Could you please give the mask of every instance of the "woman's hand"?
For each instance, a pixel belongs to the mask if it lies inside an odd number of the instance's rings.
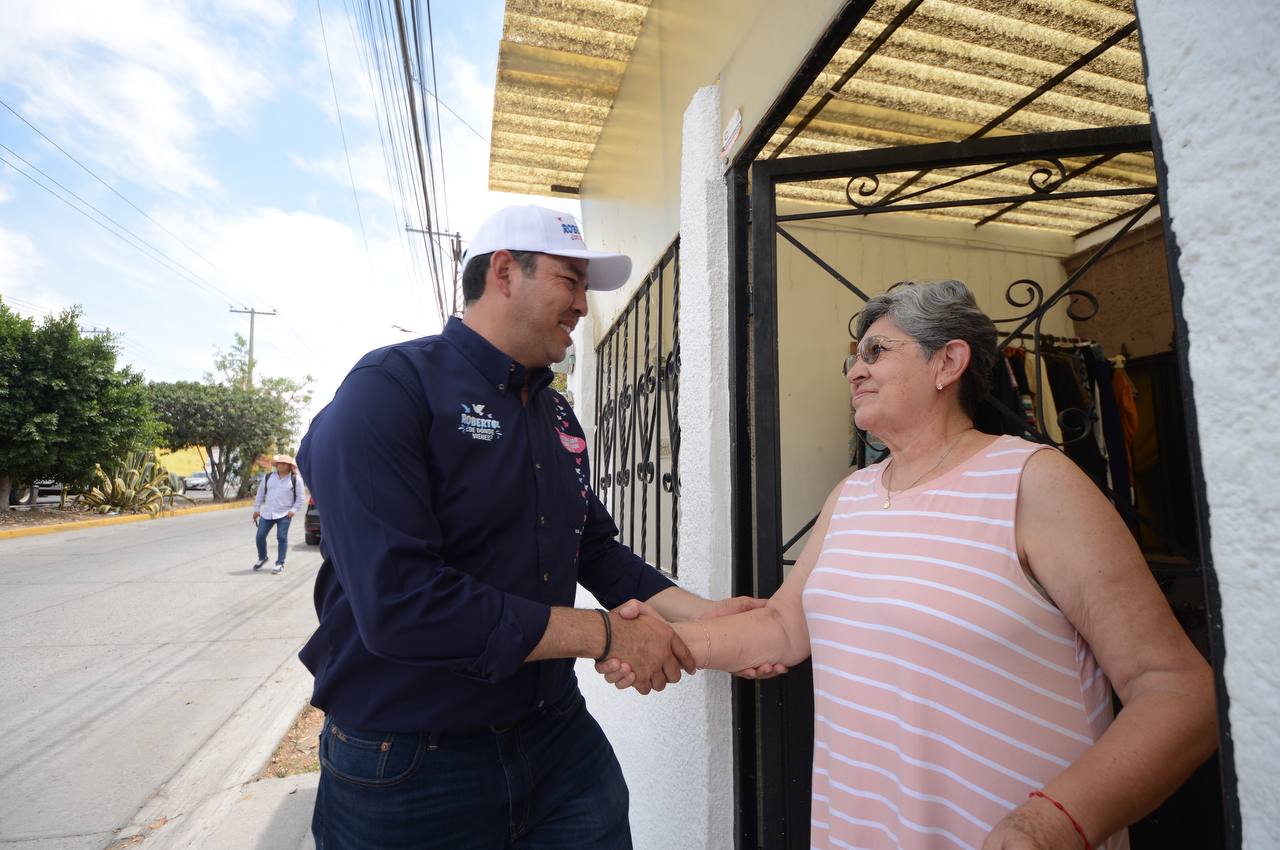
[[[1075,830],[1068,818],[1048,801],[1041,798],[1033,798],[1007,815],[988,835],[982,846],[982,850],[1081,850],[1084,846],[1084,840]]]
[[[756,609],[765,606],[768,601],[751,597],[733,597],[713,604],[701,613],[699,621]],[[621,690],[634,686],[635,676],[629,664],[612,657],[595,665],[596,671],[604,676],[605,680]],[[762,680],[785,674],[789,668],[779,663],[766,663],[757,667],[736,671],[733,675],[750,680]],[[631,600],[614,610],[621,618],[629,620],[638,617],[649,606],[636,600]],[[701,632],[695,624],[684,623],[673,625],[692,648],[700,638]],[[691,629],[695,632],[685,635]]]

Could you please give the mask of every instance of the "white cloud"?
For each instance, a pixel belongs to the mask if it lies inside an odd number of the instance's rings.
[[[40,267],[43,261],[30,237],[23,233],[0,228],[0,292],[16,294],[27,286],[30,275]]]
[[[258,33],[235,39],[225,28],[229,22],[209,18],[215,8],[177,2],[162,4],[140,0],[66,0],[48,4],[7,2],[0,34],[0,78],[23,94],[15,106],[41,128],[83,158],[106,165],[111,172],[140,183],[155,183],[183,193],[217,185],[198,155],[199,132],[207,120],[218,126],[241,126],[254,103],[272,93],[272,75],[263,64],[262,42],[270,33],[264,27],[287,22],[278,10],[257,18]]]

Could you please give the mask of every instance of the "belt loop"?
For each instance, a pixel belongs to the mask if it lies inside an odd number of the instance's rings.
[[[439,749],[440,733],[436,732],[427,732],[425,736],[428,751],[435,751]]]

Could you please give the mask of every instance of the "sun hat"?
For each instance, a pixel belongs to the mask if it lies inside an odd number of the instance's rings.
[[[488,218],[473,235],[463,261],[464,269],[470,258],[502,250],[528,251],[588,260],[588,286],[593,291],[610,291],[623,287],[630,277],[632,264],[628,255],[587,249],[579,220],[567,213],[535,205],[517,205],[503,208]]]
[[[275,454],[272,461],[273,464],[282,463],[286,463],[293,467],[297,466],[295,458],[293,456],[286,454]]]

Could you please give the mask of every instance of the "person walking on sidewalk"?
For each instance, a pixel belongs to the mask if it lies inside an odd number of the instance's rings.
[[[574,676],[574,657],[615,658],[630,665],[639,691],[661,690],[689,669],[690,653],[666,622],[742,611],[762,603],[745,597],[713,602],[680,589],[617,540],[617,527],[593,491],[583,431],[565,397],[551,389],[550,364],[564,359],[573,327],[587,314],[586,290],[616,290],[630,278],[630,258],[587,250],[574,217],[534,205],[500,210],[476,232],[463,267],[464,315],[449,319],[442,333],[373,351],[358,362],[302,440],[299,462],[324,513],[323,556],[314,596],[320,625],[299,656],[316,678],[312,704],[327,713],[319,749],[321,772],[312,825],[317,847],[332,850],[375,847],[381,850],[505,850],[511,846],[611,850],[631,848],[627,786],[612,747],[588,711]],[[628,621],[611,612],[573,607],[579,582],[610,608],[634,598],[648,601],[652,614]]]
[[[256,571],[262,568],[268,560],[266,540],[271,528],[275,527],[278,547],[277,558],[272,574],[279,574],[283,571],[287,552],[287,538],[291,521],[295,514],[304,508],[305,488],[297,473],[297,467],[294,457],[284,454],[276,454],[273,459],[275,471],[264,474],[259,485],[253,508],[253,518],[256,528],[257,560],[251,569]]]

